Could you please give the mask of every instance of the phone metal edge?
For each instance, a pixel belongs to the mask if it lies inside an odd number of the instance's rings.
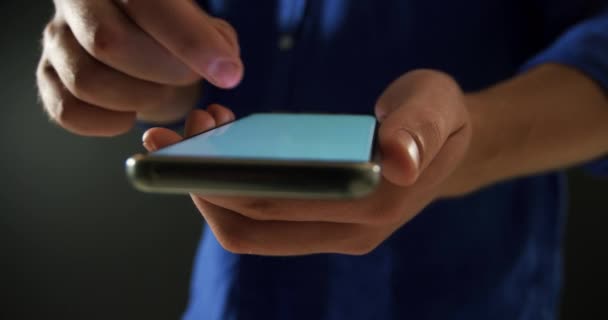
[[[356,198],[365,196],[375,190],[380,181],[380,166],[374,162],[326,162],[304,161],[256,160],[232,159],[205,159],[189,157],[172,157],[137,154],[126,160],[126,171],[130,182],[138,190],[147,192],[181,194],[196,193],[211,195],[266,197],[297,198]],[[298,192],[285,185],[265,185],[266,189],[256,189],[237,183],[229,183],[221,192],[217,192],[216,187],[205,187],[205,182],[186,178],[175,180],[154,180],[150,177],[154,174],[147,171],[156,164],[179,164],[183,162],[208,166],[216,165],[224,169],[232,167],[236,168],[247,167],[255,168],[256,164],[270,167],[296,169],[329,169],[334,168],[348,171],[351,178],[347,190],[328,190],[320,191],[313,189],[300,188]],[[192,185],[188,187],[179,187],[188,184]]]

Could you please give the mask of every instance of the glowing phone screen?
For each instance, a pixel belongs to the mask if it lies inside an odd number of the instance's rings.
[[[370,162],[376,123],[375,117],[364,115],[290,114],[254,114],[223,126],[219,127],[153,153],[156,156],[177,156],[234,159],[320,161],[351,162]]]

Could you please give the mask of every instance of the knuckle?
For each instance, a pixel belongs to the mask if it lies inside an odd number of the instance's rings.
[[[73,70],[71,70],[71,76],[67,77],[71,83],[69,85],[73,94],[77,97],[84,100],[90,100],[92,94],[96,92],[97,81],[95,75],[96,74],[95,65],[90,61],[86,61],[89,59],[78,59],[75,65]]]
[[[65,36],[69,32],[71,32],[69,27],[67,23],[63,21],[58,21],[52,20],[44,27],[42,35],[42,44],[44,48],[52,47],[58,44],[57,40]]]
[[[118,27],[102,21],[98,21],[96,24],[92,25],[88,33],[88,46],[92,55],[98,58],[105,58],[111,56],[117,55],[120,51],[126,37],[125,32]]]
[[[64,39],[67,37],[73,37],[73,33],[71,28],[66,22],[62,21],[60,22],[54,22],[50,23],[48,29],[47,33],[50,38],[61,40],[59,39]]]
[[[47,36],[53,36],[57,34],[60,31],[68,25],[65,21],[54,18],[53,18],[46,24],[44,29],[43,30],[43,34]]]
[[[39,89],[42,85],[42,81],[43,82],[50,78],[54,76],[55,72],[53,67],[50,64],[47,59],[43,56],[40,60],[36,70],[36,77]]]
[[[54,122],[63,127],[65,127],[71,124],[72,120],[73,111],[77,108],[75,99],[65,97],[61,97],[53,103],[46,105],[46,109],[49,115]]]
[[[445,138],[445,121],[443,120],[443,116],[439,114],[433,110],[427,110],[420,118],[422,119],[418,126],[417,130],[414,133],[423,146],[423,147],[439,146]]]
[[[56,27],[52,20],[51,22],[47,23],[47,24],[44,28],[42,33],[43,45],[45,45],[48,40],[52,39],[56,32]]]
[[[196,35],[190,34],[185,34],[176,42],[177,44],[175,50],[177,56],[191,58],[199,56],[202,51],[201,47],[202,47],[200,39]]]
[[[45,103],[44,105],[48,115],[49,115],[51,121],[63,128],[76,133],[81,133],[82,130],[77,129],[83,125],[78,123],[77,123],[75,115],[77,110],[80,106],[78,100],[72,97],[67,97],[63,96],[50,103]]]
[[[112,117],[99,112],[74,96],[70,92],[65,89],[57,89],[55,85],[50,85],[47,81],[58,81],[58,79],[43,79],[39,81],[39,94],[42,105],[51,122],[70,132],[81,135],[88,136],[115,136],[123,133],[129,130],[133,126],[134,115],[124,114]],[[99,115],[109,121],[100,121]]]
[[[405,123],[395,123],[392,125],[381,127],[379,131],[379,137],[383,140],[390,140],[396,129],[403,130],[411,134],[418,145],[422,150],[422,154],[439,148],[447,137],[447,123],[445,117],[439,109],[416,107],[413,112],[409,114],[410,120]]]

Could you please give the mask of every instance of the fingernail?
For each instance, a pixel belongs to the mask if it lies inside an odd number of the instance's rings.
[[[240,66],[236,63],[231,61],[223,60],[218,60],[211,65],[209,69],[209,76],[213,79],[211,79],[215,84],[225,88],[232,88],[236,86],[240,80]]]
[[[143,142],[143,146],[149,151],[152,152],[157,150],[157,148],[153,142],[152,141],[148,141],[144,140]]]
[[[420,168],[420,164],[421,160],[420,151],[417,142],[409,132],[405,130],[398,130],[399,139],[400,143],[404,146],[408,155],[412,161],[417,172]]]

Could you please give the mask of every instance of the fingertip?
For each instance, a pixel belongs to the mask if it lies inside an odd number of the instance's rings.
[[[153,140],[154,132],[156,128],[152,128],[147,130],[146,130],[142,136],[142,143],[146,150],[150,151],[149,152],[155,151],[159,148],[154,144]]]
[[[156,127],[158,128],[152,128],[148,130],[143,134],[142,139],[142,144],[148,151],[152,152],[165,147],[176,143],[182,140],[181,136],[175,132],[165,128]]]
[[[235,116],[233,112],[228,108],[218,104],[211,104],[207,109],[208,112],[212,115],[215,120],[217,126],[223,125],[227,123],[235,120]]]
[[[144,141],[143,144],[144,148],[149,152],[153,152],[157,150],[157,147],[153,145],[148,142]]]
[[[231,58],[227,59],[221,58],[212,62],[207,69],[207,79],[216,86],[223,89],[233,89],[241,82],[244,72],[243,64],[239,61]]]
[[[192,110],[189,114],[186,120],[185,132],[188,137],[210,130],[216,126],[216,122],[213,116],[208,112],[204,110]]]

